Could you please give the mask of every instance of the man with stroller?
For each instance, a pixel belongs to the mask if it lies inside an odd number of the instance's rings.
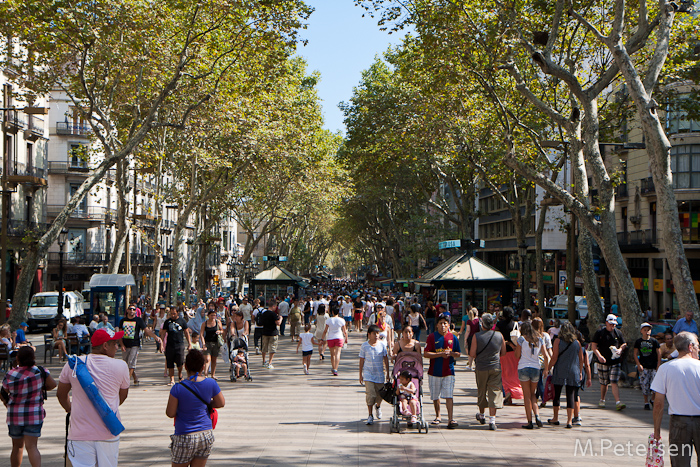
[[[429,379],[430,397],[433,402],[436,415],[431,425],[437,425],[441,424],[440,411],[440,397],[445,399],[449,420],[447,428],[452,430],[459,425],[453,418],[453,393],[455,381],[454,364],[456,358],[461,357],[459,339],[449,331],[450,317],[449,313],[443,313],[438,316],[435,332],[427,336],[424,356],[430,360],[428,373]]]

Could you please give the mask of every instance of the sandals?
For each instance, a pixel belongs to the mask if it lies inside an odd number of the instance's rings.
[[[448,423],[447,428],[450,429],[454,429],[460,425],[454,420],[452,420]]]
[[[435,418],[431,423],[431,425],[438,426],[436,425],[440,425],[441,421],[441,419],[437,418]]]

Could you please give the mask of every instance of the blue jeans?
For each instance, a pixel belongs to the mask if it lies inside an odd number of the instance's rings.
[[[283,316],[282,319],[280,326],[280,335],[284,337],[284,333],[288,316]]]
[[[416,340],[420,341],[420,335],[421,331],[420,326],[411,326],[413,331],[414,337]]]
[[[435,331],[435,318],[426,318],[427,332],[429,334],[434,333]]]

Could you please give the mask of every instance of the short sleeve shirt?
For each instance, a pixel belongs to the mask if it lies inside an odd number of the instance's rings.
[[[277,336],[279,333],[276,322],[278,318],[278,314],[271,310],[267,310],[263,312],[261,317],[262,329],[262,336]]]
[[[611,332],[604,328],[597,331],[594,336],[592,342],[596,343],[600,354],[606,359],[606,363],[603,364],[607,366],[618,364],[621,362],[621,358],[612,359],[612,354],[610,346],[614,346],[618,348],[625,342],[621,332],[619,330],[615,329]]]
[[[693,319],[688,323],[685,318],[680,318],[676,323],[673,328],[673,333],[677,334],[681,332],[689,332],[694,333],[697,337],[698,333],[698,329],[697,324]]]
[[[171,388],[170,394],[178,400],[178,405],[175,420],[175,435],[178,435],[203,431],[212,429],[212,422],[208,412],[208,408],[194,393],[181,385],[186,385],[194,391],[205,401],[209,401],[221,392],[220,388],[213,378],[207,378],[197,383],[190,379],[184,380]]]
[[[385,383],[384,364],[384,357],[388,356],[386,345],[383,341],[377,340],[376,344],[371,346],[367,340],[362,344],[359,355],[360,358],[364,359],[363,374],[363,380],[378,383]]]
[[[163,329],[167,332],[166,347],[171,349],[184,347],[185,339],[184,335],[187,328],[187,322],[182,318],[173,319],[169,318],[163,323]]]
[[[18,367],[10,369],[7,373],[2,383],[2,387],[9,393],[9,401],[7,405],[7,415],[6,419],[8,425],[22,426],[35,425],[41,424],[45,416],[42,393],[43,381],[41,377],[41,371],[37,366],[30,367]],[[45,370],[48,376],[49,371]]]
[[[639,360],[644,369],[657,369],[659,357],[658,352],[660,345],[656,339],[653,337],[647,340],[640,338],[635,341],[634,348],[638,350],[639,356]]]
[[[448,332],[443,336],[438,331],[427,335],[425,351],[438,353],[455,352],[461,352],[459,341],[452,333]],[[450,357],[441,357],[430,359],[428,374],[432,376],[439,377],[454,375],[454,367],[455,359],[451,355]]]
[[[71,384],[72,404],[71,420],[68,439],[78,441],[101,441],[116,439],[110,432],[102,420],[95,407],[86,394],[70,366],[67,362],[59,376],[59,383]],[[119,419],[119,395],[120,389],[128,389],[130,382],[129,371],[126,363],[120,359],[111,358],[105,355],[95,354],[90,354],[85,357],[87,368],[94,380],[97,388],[107,404],[116,414]]]
[[[125,317],[120,322],[119,327],[124,333],[122,341],[126,348],[135,347],[140,345],[140,335],[142,330],[146,329],[146,325],[142,318],[136,316],[131,319]]]

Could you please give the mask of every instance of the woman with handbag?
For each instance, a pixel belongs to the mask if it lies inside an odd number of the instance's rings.
[[[171,388],[165,414],[170,418],[175,418],[175,432],[171,437],[171,459],[173,467],[201,467],[205,466],[214,442],[213,430],[215,425],[216,409],[224,407],[225,401],[223,394],[215,381],[204,374],[206,363],[204,355],[199,350],[191,350],[185,358],[185,368],[187,372],[187,378]]]
[[[210,308],[207,312],[207,320],[201,325],[200,334],[200,340],[206,361],[205,370],[209,369],[212,378],[216,380],[216,373],[217,358],[224,344],[223,335],[223,327],[216,310]],[[203,372],[206,376],[207,371]]]
[[[506,354],[501,357],[501,366],[504,397],[504,405],[512,405],[512,399],[523,399],[523,393],[518,376],[518,359],[515,355],[515,351],[517,347],[516,341],[520,335],[517,322],[514,318],[514,313],[511,307],[505,306],[500,319],[496,325],[496,330],[501,333],[506,345]],[[498,313],[497,305],[494,312]]]
[[[572,428],[572,424],[575,404],[578,397],[578,392],[584,369],[584,351],[577,338],[577,332],[569,322],[564,322],[561,327],[558,339],[553,344],[553,356],[548,367],[551,372],[553,368],[552,381],[554,387],[553,412],[553,418],[547,421],[552,425],[560,425],[558,418],[562,388],[566,387],[567,411],[567,428]]]

